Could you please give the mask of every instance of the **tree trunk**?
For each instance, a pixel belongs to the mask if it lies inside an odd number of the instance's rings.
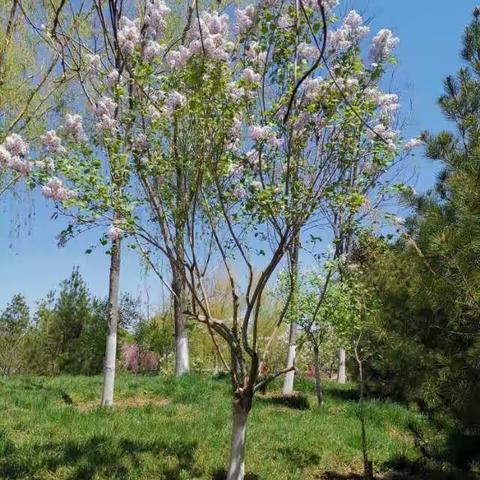
[[[289,343],[287,360],[286,364],[286,368],[291,368],[294,366],[296,358],[296,343],[297,333],[298,327],[296,322],[291,322],[289,329]],[[293,394],[294,387],[295,371],[291,370],[285,374],[283,386],[283,395],[287,396]]]
[[[291,310],[293,315],[293,320],[290,324],[289,329],[289,343],[287,360],[286,365],[286,369],[291,368],[295,365],[296,355],[296,343],[298,327],[296,322],[297,310],[296,294],[298,279],[299,240],[297,235],[294,241],[291,261],[292,275],[292,286],[293,290],[292,295],[292,306]],[[285,374],[283,386],[283,395],[285,396],[292,395],[294,390],[295,370],[291,370]]]
[[[344,348],[340,348],[339,353],[339,365],[338,378],[338,382],[341,384],[345,384],[346,382],[345,358],[346,357],[345,350]]]
[[[314,362],[315,384],[315,391],[319,406],[323,406],[323,393],[321,381],[320,370],[320,365],[319,348],[315,344],[314,349]]]
[[[230,454],[230,463],[227,476],[227,480],[243,480],[245,473],[245,465],[246,437],[247,421],[250,408],[251,400],[245,404],[247,402],[235,398],[233,406],[233,419]]]
[[[178,158],[176,158],[177,163],[176,168],[176,207],[174,213],[175,237],[174,247],[175,253],[175,260],[171,262],[172,272],[172,289],[174,293],[174,320],[175,342],[175,375],[178,377],[190,372],[189,361],[189,357],[188,340],[185,327],[186,318],[184,313],[187,308],[187,301],[185,271],[185,248],[184,243],[188,205],[186,203],[185,176],[184,172]],[[175,123],[174,141],[175,157],[178,156],[176,143],[177,141],[177,127]]]
[[[364,480],[373,480],[373,462],[369,459],[366,426],[366,417],[364,397],[364,389],[363,362],[358,353],[358,343],[357,343],[354,350],[359,372],[359,399],[360,415],[359,415],[361,427],[361,438],[364,469]]]
[[[216,376],[217,376],[219,372],[218,361],[218,355],[216,351],[214,353],[213,375]]]
[[[172,268],[173,277],[172,288],[175,295],[173,300],[174,306],[174,320],[175,342],[175,374],[177,377],[190,372],[189,363],[189,356],[188,339],[186,334],[185,323],[186,295],[184,277],[177,267]]]
[[[108,321],[108,332],[106,344],[106,351],[104,363],[104,378],[101,402],[101,406],[112,406],[113,402],[117,344],[117,333],[119,314],[119,287],[120,271],[121,249],[121,239],[118,238],[112,241],[110,269],[109,282],[108,311],[109,318]]]

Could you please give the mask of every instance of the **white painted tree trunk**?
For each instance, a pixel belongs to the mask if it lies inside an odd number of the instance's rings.
[[[113,400],[115,376],[116,357],[117,341],[117,333],[112,331],[107,335],[106,354],[104,364],[104,379],[101,403],[102,406],[113,406]]]
[[[190,372],[189,363],[189,354],[187,332],[185,327],[186,321],[185,311],[186,309],[186,287],[183,267],[183,263],[178,264],[172,263],[172,290],[174,293],[173,304],[173,308],[175,340],[175,375],[178,377]],[[183,259],[183,245],[177,245],[177,255]]]
[[[176,349],[175,370],[176,376],[180,376],[190,372],[189,364],[189,355],[188,340],[186,336],[182,336],[177,338],[176,339]]]
[[[298,272],[299,250],[299,239],[297,235],[293,244],[293,250],[291,254],[291,266],[293,279],[292,306],[292,312],[294,320],[297,318],[298,311],[297,310],[297,294]],[[296,344],[298,327],[296,321],[293,321],[289,325],[289,344],[286,368],[291,368],[295,365],[296,357]],[[295,371],[291,370],[285,374],[282,392],[284,396],[292,395],[294,390]]]
[[[232,435],[231,439],[230,464],[227,476],[227,480],[243,480],[245,473],[245,453],[246,435],[247,419],[248,415],[246,411],[238,407],[234,406]]]
[[[345,358],[346,357],[344,348],[340,348],[339,353],[339,365],[338,378],[338,382],[341,384],[345,384],[346,382]]]
[[[120,237],[112,242],[109,284],[108,313],[108,331],[105,354],[104,367],[104,378],[101,401],[101,406],[113,406],[117,343],[117,334],[119,315],[119,282],[120,276],[121,242]]]
[[[290,368],[294,366],[296,358],[296,343],[297,331],[298,327],[296,322],[292,322],[290,325],[288,354],[287,359],[286,368]],[[293,370],[286,373],[284,378],[283,389],[283,395],[292,395],[293,393],[294,387],[295,371]]]

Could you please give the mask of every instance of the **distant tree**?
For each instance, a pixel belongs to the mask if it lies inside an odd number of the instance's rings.
[[[137,344],[145,350],[149,350],[156,353],[160,359],[167,359],[170,355],[174,353],[174,333],[172,320],[170,315],[161,312],[137,324],[134,333],[134,338]]]
[[[0,371],[4,374],[10,374],[22,370],[24,361],[23,354],[23,344],[30,320],[30,312],[24,296],[20,294],[15,294],[12,299],[0,316]]]
[[[0,335],[8,337],[12,337],[24,333],[29,325],[30,317],[30,311],[25,298],[22,294],[15,294],[10,302],[0,316]]]
[[[319,405],[323,404],[324,400],[321,381],[321,370],[326,368],[321,359],[329,358],[329,365],[339,345],[348,345],[352,343],[352,339],[360,324],[359,305],[359,290],[351,275],[344,275],[342,280],[337,274],[332,281],[329,272],[338,268],[337,262],[327,262],[324,270],[315,269],[308,271],[300,271],[298,278],[298,290],[296,295],[298,304],[298,321],[300,337],[299,347],[305,346],[310,355],[314,369],[315,387],[316,394]],[[281,277],[280,282],[283,286],[284,295],[288,293],[288,285],[285,285],[286,277]],[[324,349],[328,351],[326,356],[322,354]]]

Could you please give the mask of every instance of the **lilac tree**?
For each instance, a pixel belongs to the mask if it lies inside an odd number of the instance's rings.
[[[267,286],[303,231],[325,220],[330,206],[340,202],[355,212],[366,202],[362,189],[383,172],[396,155],[397,133],[392,130],[396,96],[382,93],[377,86],[396,40],[389,31],[382,31],[374,38],[370,60],[361,54],[360,43],[368,32],[357,12],[350,12],[335,31],[327,33],[336,20],[332,9],[337,2],[263,2],[237,10],[235,25],[227,14],[191,9],[182,36],[177,45],[155,45],[155,51],[167,53],[144,60],[141,36],[133,35],[134,45],[130,50],[137,115],[133,135],[140,140],[135,168],[147,205],[156,221],[154,228],[136,218],[134,231],[149,253],[155,250],[166,256],[186,286],[189,299],[176,298],[184,307],[183,313],[205,324],[215,342],[223,341],[229,346],[230,358],[221,358],[231,375],[233,391],[233,423],[229,480],[244,478],[246,425],[255,392],[274,378],[295,368],[290,366],[259,381],[259,365],[262,354],[258,339],[259,313]],[[230,284],[231,318],[213,318],[205,282],[222,268]],[[143,31],[140,20],[125,20],[126,27]],[[353,173],[362,180],[355,188],[346,188]],[[180,236],[176,221],[180,213],[186,233]],[[233,270],[245,272],[239,280]]]
[[[128,134],[131,125],[128,97],[123,93],[129,89],[123,80],[125,66],[119,33],[123,1],[112,0],[102,8],[95,1],[92,6],[95,15],[82,16],[83,6],[70,5],[72,14],[66,18],[62,12],[64,1],[56,11],[51,24],[43,25],[41,30],[49,32],[45,37],[46,46],[57,52],[65,72],[74,77],[83,94],[83,100],[74,106],[79,110],[67,113],[57,129],[49,130],[38,139],[34,163],[27,162],[31,184],[39,184],[45,197],[54,201],[59,212],[71,218],[68,227],[62,232],[61,241],[96,226],[104,225],[106,232],[100,240],[103,245],[110,243],[109,253],[110,259],[108,306],[108,331],[104,369],[104,382],[101,405],[112,406],[116,362],[120,265],[124,225],[134,207],[133,198],[126,189],[129,183],[129,164],[132,148]],[[81,36],[82,29],[89,20],[94,31],[98,24],[105,35]],[[87,119],[85,127],[83,118],[86,114]]]

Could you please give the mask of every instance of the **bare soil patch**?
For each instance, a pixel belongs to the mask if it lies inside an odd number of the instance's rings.
[[[166,399],[149,395],[140,395],[115,399],[113,407],[114,409],[135,408],[139,408],[147,406],[161,407],[166,405],[170,402]],[[74,405],[79,410],[83,412],[88,412],[100,407],[99,400],[90,400],[92,401],[75,402]]]

